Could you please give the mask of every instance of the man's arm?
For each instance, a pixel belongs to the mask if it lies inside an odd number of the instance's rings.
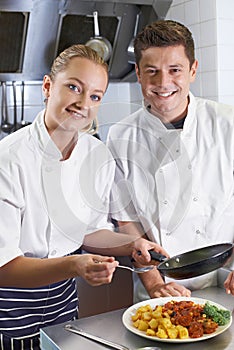
[[[155,269],[140,275],[139,276],[144,286],[148,293],[151,298],[166,296],[190,296],[191,292],[183,286],[175,282],[165,283],[164,279],[159,272],[155,266]],[[147,237],[144,232],[142,225],[138,222],[118,222],[119,230],[120,232],[137,235],[140,237],[143,237],[147,239]],[[139,263],[135,263],[136,266],[139,266]],[[164,253],[164,255],[169,255]]]

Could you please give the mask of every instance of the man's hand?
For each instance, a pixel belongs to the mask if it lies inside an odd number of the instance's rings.
[[[180,297],[178,296],[186,297],[190,297],[191,295],[191,291],[186,288],[185,287],[174,282],[171,282],[167,283],[155,284],[148,292],[151,298],[166,297],[174,296],[175,297]]]
[[[138,238],[134,243],[134,249],[132,255],[132,256],[136,262],[142,265],[153,264],[154,263],[155,265],[155,261],[152,263],[150,254],[149,254],[148,250],[153,250],[167,257],[169,257],[168,253],[158,244],[156,243],[143,238]]]
[[[224,283],[224,288],[225,286],[226,292],[227,294],[231,294],[234,295],[234,271],[233,271],[231,272],[230,272],[227,278]]]

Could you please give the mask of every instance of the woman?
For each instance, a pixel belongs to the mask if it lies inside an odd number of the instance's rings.
[[[106,65],[93,50],[82,45],[75,45],[62,52],[52,65],[50,74],[45,76],[43,82],[43,90],[47,107],[37,116],[32,124],[8,136],[0,142],[0,251],[0,349],[39,349],[39,331],[41,327],[63,322],[76,318],[78,313],[78,301],[76,291],[75,276],[82,276],[93,286],[111,282],[114,271],[118,263],[110,255],[133,255],[137,261],[137,250],[141,251],[147,264],[149,260],[148,248],[165,253],[160,247],[153,243],[125,235],[113,233],[107,221],[109,206],[109,196],[114,174],[114,162],[104,144],[86,132],[92,124],[108,83],[108,73]],[[108,254],[108,256],[88,254],[81,255],[81,248],[93,253]]]

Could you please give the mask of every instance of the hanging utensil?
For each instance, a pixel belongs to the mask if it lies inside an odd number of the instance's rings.
[[[31,122],[26,121],[24,118],[24,104],[25,96],[24,98],[25,89],[25,85],[23,80],[21,83],[21,118],[17,125],[17,129],[18,129],[31,124]]]
[[[6,82],[2,82],[2,115],[1,126],[1,130],[5,133],[10,133],[13,129],[14,125],[9,122],[8,117],[7,99]]]
[[[99,31],[98,16],[98,12],[96,11],[93,12],[94,22],[94,37],[91,37],[85,45],[90,47],[94,50],[102,57],[104,61],[108,61],[111,56],[112,52],[112,46],[110,42],[105,38],[101,36],[100,35]]]
[[[132,64],[135,64],[134,46],[134,40],[137,34],[139,22],[140,17],[141,13],[142,12],[139,12],[136,17],[136,19],[134,31],[133,38],[132,38],[127,50],[128,56],[128,62]]]
[[[176,279],[185,279],[199,276],[210,272],[216,270],[224,265],[231,256],[233,252],[234,245],[231,243],[224,243],[222,244],[217,244],[194,250],[181,254],[172,257],[168,259],[163,255],[159,254],[154,251],[149,251],[151,259],[162,262],[157,266],[158,271],[163,275]]]
[[[13,92],[13,130],[11,131],[15,131],[17,128],[17,101],[16,86],[16,82],[14,81],[12,82]]]

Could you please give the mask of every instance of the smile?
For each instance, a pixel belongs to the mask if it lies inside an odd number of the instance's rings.
[[[170,92],[166,92],[162,93],[164,92],[159,93],[161,92],[156,92],[157,95],[163,97],[168,97],[174,94],[175,92],[176,91],[172,91]]]
[[[72,117],[76,119],[86,118],[86,116],[81,113],[77,111],[69,110],[67,108],[67,110]]]

